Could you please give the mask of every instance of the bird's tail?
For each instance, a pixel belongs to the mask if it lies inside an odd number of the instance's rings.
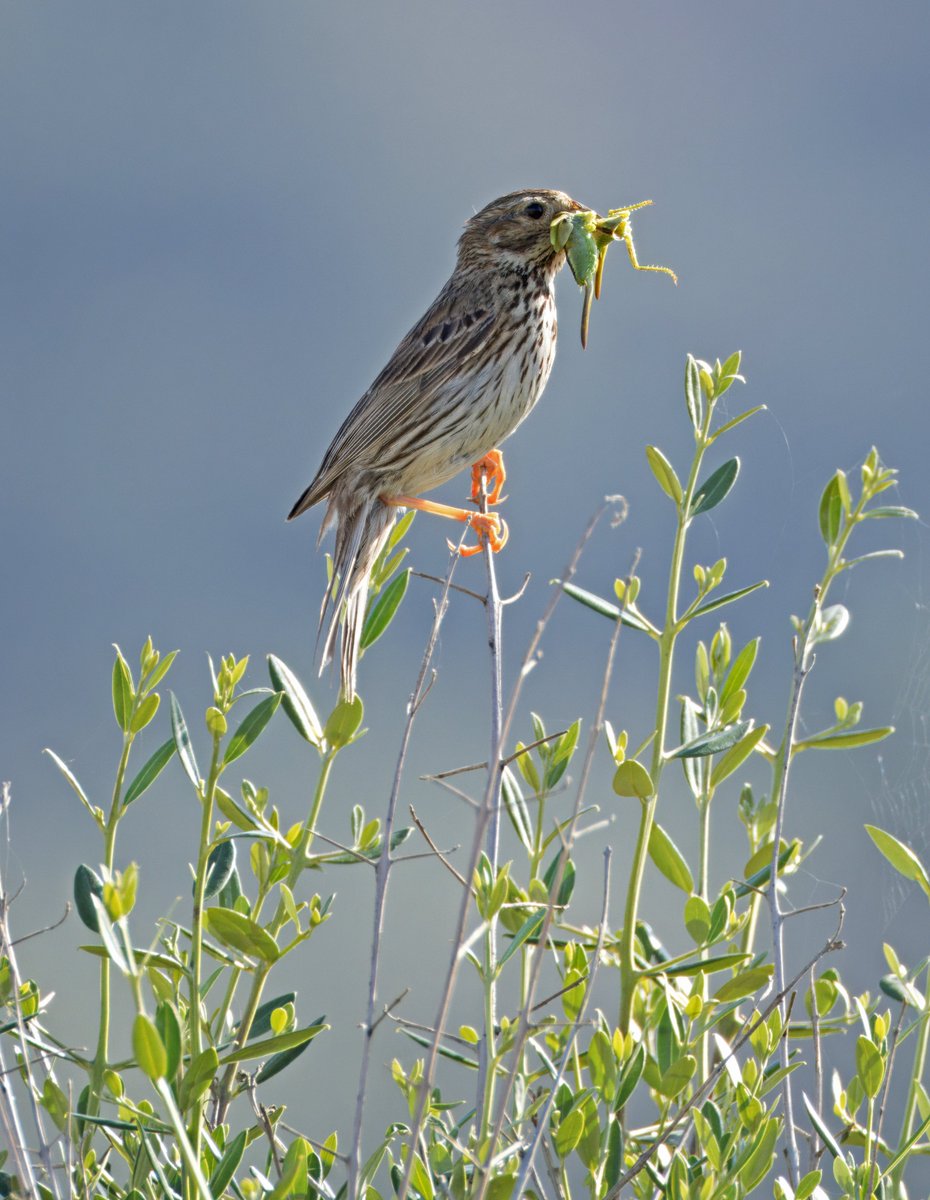
[[[342,632],[340,670],[343,697],[350,702],[355,699],[356,675],[372,567],[387,541],[395,520],[395,510],[378,499],[365,501],[350,511],[339,510],[334,553],[334,580],[338,578],[338,584],[327,589],[321,609],[319,633],[326,627],[320,670],[332,659],[341,616]]]

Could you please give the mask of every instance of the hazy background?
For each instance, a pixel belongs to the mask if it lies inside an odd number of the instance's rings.
[[[929,512],[926,330],[930,11],[924,4],[536,3],[401,4],[18,2],[0,12],[2,525],[0,777],[12,780],[14,803],[8,871],[29,881],[14,916],[19,934],[60,916],[77,861],[99,862],[98,836],[42,748],[64,756],[96,803],[106,804],[119,747],[108,688],[113,641],[134,661],[146,634],[181,653],[171,677],[203,757],[208,653],[252,654],[251,682],[266,683],[263,655],[277,652],[305,678],[322,711],[334,700],[332,679],[315,680],[312,643],[323,576],[316,515],[283,523],[346,412],[447,277],[463,220],[496,195],[523,186],[558,186],[598,209],[654,198],[635,223],[641,261],[673,265],[681,282],[633,273],[615,250],[585,355],[577,344],[580,295],[567,274],[560,280],[561,349],[544,401],[508,447],[510,543],[498,564],[505,593],[533,573],[525,598],[505,614],[508,678],[582,526],[604,493],[623,492],[631,506],[626,525],[597,535],[578,579],[605,594],[642,546],[643,607],[661,613],[672,513],[645,466],[643,444],[656,441],[684,471],[691,442],[680,393],[685,352],[712,359],[742,348],[748,385],[728,394],[729,410],[768,405],[723,448],[744,464],[728,503],[695,524],[691,563],[728,555],[732,587],[768,577],[773,587],[725,614],[738,644],[764,630],[752,712],[760,721],[782,720],[790,672],[788,613],[805,611],[823,564],[815,502],[835,467],[855,468],[872,443],[901,474],[900,501]],[[911,963],[927,954],[926,902],[894,881],[861,829],[874,820],[927,852],[928,706],[927,526],[878,522],[861,546],[903,545],[907,561],[862,568],[836,591],[854,612],[848,636],[820,653],[803,714],[811,732],[830,722],[834,696],[866,700],[865,724],[896,723],[900,735],[876,751],[798,761],[787,831],[831,836],[792,887],[795,903],[825,900],[851,884],[844,970],[856,988],[876,988],[886,939]],[[308,1051],[291,1097],[296,1121],[319,1135],[345,1122],[354,1086],[370,927],[370,879],[354,869],[312,883],[337,892],[336,915],[300,960],[300,1016],[327,1012],[339,1028]],[[465,810],[416,777],[487,755],[487,677],[481,609],[455,602],[441,634],[438,683],[419,720],[404,792],[445,847],[467,838]],[[345,839],[352,802],[382,814],[402,720],[430,619],[432,585],[415,580],[399,620],[360,669],[369,736],[339,762],[322,828]],[[457,895],[449,876],[422,862],[395,872],[383,998],[412,984],[405,1015],[429,1022]],[[118,861],[139,860],[144,875],[135,935],[147,942],[153,916],[188,890],[198,813],[175,763],[123,824]],[[525,696],[553,729],[594,711],[609,623],[566,601]],[[87,935],[75,920],[22,948],[27,967],[60,992],[53,1019],[85,1045],[92,1040],[93,967],[75,948]],[[316,764],[283,720],[240,765],[295,822],[305,811]],[[590,793],[615,826],[582,846],[576,920],[597,918],[600,846],[615,847],[615,926],[635,813],[611,794],[604,755]],[[652,650],[625,636],[609,714],[641,737],[654,707]],[[680,895],[657,883],[646,909],[671,947],[684,947]],[[448,529],[421,517],[412,537],[416,567],[442,573]],[[659,816],[687,849],[694,845],[694,809],[676,780]],[[721,832],[713,863],[715,885],[742,870],[744,847]],[[792,927],[792,960],[827,935],[830,916]],[[379,1058],[414,1050],[383,1026]],[[690,688],[693,640],[685,639],[676,688]],[[483,566],[464,563],[458,580],[481,589]],[[163,711],[141,753],[167,736]],[[733,818],[733,794],[718,801],[721,827]],[[377,1095],[391,1095],[386,1070],[376,1068]],[[465,494],[465,478],[444,489],[453,502]],[[87,1010],[61,1001],[86,989]]]

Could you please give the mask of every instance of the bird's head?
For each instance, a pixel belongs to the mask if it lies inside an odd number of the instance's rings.
[[[534,189],[510,193],[493,201],[468,220],[459,243],[459,262],[465,264],[484,265],[505,264],[519,269],[524,267],[557,270],[564,261],[564,253],[554,248],[550,236],[550,224],[560,213],[581,211],[585,208],[563,192],[550,189]]]

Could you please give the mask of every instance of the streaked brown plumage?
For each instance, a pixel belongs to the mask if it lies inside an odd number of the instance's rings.
[[[314,479],[290,511],[289,520],[324,499],[329,502],[320,535],[336,523],[334,565],[341,581],[324,644],[323,662],[331,657],[343,605],[344,611],[340,677],[345,698],[354,698],[357,660],[371,568],[386,541],[396,516],[396,506],[384,502],[398,496],[417,496],[445,482],[506,439],[529,413],[545,387],[554,360],[557,328],[553,281],[565,258],[550,245],[550,223],[557,214],[581,208],[567,194],[547,189],[514,192],[491,203],[468,221],[460,239],[456,269],[430,308],[400,343],[389,362],[340,427]],[[321,614],[322,629],[330,596],[327,591]]]

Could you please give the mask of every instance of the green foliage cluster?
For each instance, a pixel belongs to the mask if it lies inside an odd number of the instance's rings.
[[[785,718],[777,729],[755,717],[751,689],[760,638],[736,646],[725,623],[693,639],[694,683],[689,695],[672,696],[673,665],[681,644],[725,606],[745,600],[765,582],[726,586],[727,559],[685,568],[691,524],[725,500],[740,476],[737,456],[707,469],[705,460],[756,408],[715,426],[718,402],[741,379],[739,354],[711,365],[688,356],[684,390],[695,453],[682,475],[656,445],[646,448],[649,467],[676,516],[663,614],[649,612],[638,576],[615,580],[610,598],[563,579],[560,591],[609,624],[604,696],[619,632],[656,645],[655,716],[639,746],[602,705],[585,749],[579,719],[553,735],[541,717],[491,764],[467,871],[447,862],[462,900],[460,932],[436,1023],[401,1026],[417,1050],[391,1064],[399,1105],[396,1119],[372,1137],[359,1116],[354,1129],[298,1135],[276,1101],[274,1080],[331,1028],[325,1016],[298,1016],[292,969],[321,923],[339,918],[328,887],[334,871],[377,865],[383,903],[388,867],[411,831],[354,806],[344,841],[318,833],[337,758],[362,738],[363,702],[340,702],[321,720],[302,682],[282,660],[268,657],[269,686],[246,686],[248,659],[229,656],[210,666],[210,698],[202,717],[210,755],[201,766],[181,703],[170,694],[166,736],[132,774],[138,744],[162,711],[160,690],[175,658],[145,642],[135,670],[117,648],[111,696],[121,747],[109,806],[95,805],[62,758],[48,752],[102,835],[101,863],[77,866],[74,901],[101,975],[95,1052],[84,1055],[56,1038],[40,985],[20,978],[6,920],[1,927],[0,1006],[17,1078],[34,1116],[36,1154],[21,1137],[0,1163],[0,1194],[116,1200],[271,1200],[316,1196],[334,1200],[509,1200],[587,1195],[592,1199],[734,1200],[765,1192],[783,1200],[830,1196],[904,1200],[907,1166],[929,1150],[930,1102],[924,1081],[930,1018],[926,960],[910,968],[886,945],[888,972],[875,994],[851,995],[827,957],[839,944],[835,934],[797,978],[786,978],[784,944],[790,879],[813,848],[787,832],[790,772],[798,754],[872,745],[893,730],[862,725],[863,706],[838,697],[831,726],[800,737],[797,716],[816,647],[842,636],[850,614],[829,596],[837,578],[883,551],[851,556],[850,541],[865,522],[915,514],[879,501],[895,479],[872,449],[855,484],[838,470],[824,489],[818,516],[827,561],[807,615],[793,618],[793,676]],[[130,929],[141,879],[117,837],[128,810],[176,757],[202,813],[189,913],[163,917],[149,946]],[[593,755],[608,756],[615,795],[631,806],[636,833],[630,875],[614,893],[607,851],[601,917],[574,913],[574,846],[581,820],[598,809],[584,798]],[[265,788],[239,776],[239,763],[272,721],[286,718],[307,747],[317,780],[306,819],[287,827]],[[361,645],[369,650],[391,624],[410,582],[403,541],[413,514],[400,521],[376,568]],[[747,848],[741,872],[713,890],[711,808],[723,792],[735,793]],[[650,863],[681,895],[680,937],[666,950],[645,920],[643,886]],[[670,771],[680,772],[694,800],[700,851],[689,862],[661,809]],[[930,874],[916,855],[885,830],[867,827],[880,854],[930,898]],[[483,998],[468,1022],[450,1030],[445,1019],[460,967],[475,972]],[[514,857],[503,863],[483,817],[500,804],[510,820]],[[115,1004],[131,1006],[131,1057],[115,1057],[109,1030]],[[829,1033],[842,1047],[829,1101],[822,1095],[821,1043]],[[892,1078],[905,1099],[893,1133],[887,1112]],[[762,791],[744,781],[752,763],[769,773]],[[609,904],[621,895],[622,924],[609,922]],[[363,1033],[366,1051],[378,1044],[373,1024]],[[420,699],[407,710],[410,731]]]

